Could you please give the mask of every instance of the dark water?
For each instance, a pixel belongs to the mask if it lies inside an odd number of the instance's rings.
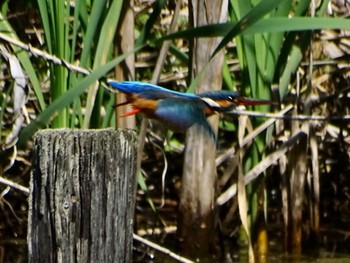
[[[269,254],[266,260],[262,260],[259,262],[280,263],[307,263],[311,262],[320,263],[350,263],[350,246],[344,245],[344,240],[338,240],[321,244],[321,248],[317,250],[309,251],[305,254],[300,256],[292,255],[283,254],[282,243],[275,239],[270,241],[269,248]],[[18,263],[27,262],[27,246],[24,239],[9,239],[0,241],[0,263]],[[134,241],[134,262],[157,263],[155,262],[168,263],[174,263],[179,261],[171,258],[170,256],[147,247],[136,241]],[[210,263],[244,263],[248,262],[247,252],[247,246],[234,246],[222,257],[217,259],[213,258],[206,260],[199,261],[199,262]],[[163,238],[159,240],[154,239],[153,241],[160,245],[165,247],[175,252],[174,238]],[[144,237],[150,240],[150,237]],[[338,252],[339,250],[343,251],[342,253]]]
[[[25,242],[25,240],[1,240],[0,243],[0,263],[23,263],[28,261],[27,258],[27,246]]]
[[[281,254],[277,254],[270,253],[266,261],[261,261],[259,262],[280,263],[317,263],[350,263],[350,255],[332,254],[326,251],[319,251],[320,255],[316,257],[314,256],[309,256],[305,255],[301,256],[297,256]],[[219,259],[209,259],[206,261],[196,261],[201,262],[209,263],[207,262],[220,263],[247,263],[248,259],[245,248],[238,252],[238,253],[227,255],[223,258]],[[171,263],[180,262],[164,254],[157,252],[149,251],[149,255],[141,259],[139,257],[138,262],[144,262],[152,263],[154,262]],[[260,261],[256,260],[257,263]],[[134,261],[137,262],[137,260]]]
[[[350,248],[344,247],[344,240],[331,241],[334,243],[321,243],[319,249],[311,250],[300,256],[283,253],[282,242],[278,239],[270,240],[268,256],[263,260],[256,259],[256,262],[265,263],[265,262],[274,263],[305,263],[309,262],[332,263],[350,263]],[[137,242],[134,242],[134,262],[140,262],[151,263],[155,262],[174,263],[178,261],[165,254],[146,247]],[[233,245],[228,251],[227,253],[220,258],[212,258],[205,260],[197,261],[195,262],[214,263],[244,263],[248,262],[248,253],[247,246],[239,246]],[[175,252],[176,248],[175,247],[173,238],[168,239],[163,237],[162,240],[153,240],[154,242]],[[338,250],[345,251],[342,253],[336,251]],[[144,237],[147,239],[153,239],[150,237]]]

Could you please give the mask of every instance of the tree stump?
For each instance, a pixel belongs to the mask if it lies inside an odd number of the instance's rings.
[[[32,175],[30,186],[28,232],[28,252],[29,262],[132,262],[132,242],[136,181],[136,159],[137,145],[135,132],[128,130],[110,130],[44,130],[37,133],[34,140],[34,154]]]

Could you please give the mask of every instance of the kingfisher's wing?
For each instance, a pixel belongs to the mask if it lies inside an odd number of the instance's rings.
[[[162,99],[176,97],[195,98],[199,97],[194,94],[190,94],[169,90],[164,88],[156,85],[141,82],[135,81],[128,81],[120,82],[114,81],[110,81],[107,83],[114,88],[124,93],[131,94],[137,94],[137,96],[141,98],[157,100]]]
[[[215,134],[212,128],[208,122],[205,116],[205,109],[206,105],[201,99],[195,98],[197,99],[188,98],[182,97],[184,98],[169,98],[161,100],[158,104],[155,113],[156,118],[164,123],[170,128],[175,131],[184,131],[196,124],[203,128],[203,131],[206,132],[217,144],[217,139]]]

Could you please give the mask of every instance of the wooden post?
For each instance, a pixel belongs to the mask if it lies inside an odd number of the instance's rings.
[[[178,236],[181,243],[181,252],[185,255],[193,259],[200,259],[207,260],[210,256],[217,253],[216,234],[218,233],[215,228],[216,217],[215,200],[216,178],[216,169],[215,162],[216,146],[214,141],[209,138],[198,126],[194,125],[187,131],[186,140],[186,145],[179,210]],[[210,57],[221,40],[218,38],[194,38],[190,46],[191,68],[190,72],[192,81],[200,74],[201,74],[197,81],[196,92],[203,92],[221,89],[222,83],[222,66],[224,62],[224,52],[220,51],[212,60]],[[228,5],[228,0],[213,1],[201,0],[189,0],[190,16],[190,22],[194,28],[215,23],[222,23],[226,21],[226,16]],[[218,116],[214,116],[208,119],[214,130],[217,130],[218,122]]]
[[[29,262],[132,262],[132,242],[135,195],[135,186],[136,156],[137,146],[135,133],[130,130],[66,130],[44,130],[37,133],[34,140],[34,152],[33,167],[30,188],[28,234],[28,244]]]

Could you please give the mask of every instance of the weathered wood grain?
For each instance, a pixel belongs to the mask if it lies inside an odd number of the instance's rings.
[[[136,154],[137,146],[135,132],[128,130],[43,130],[36,134],[34,142],[34,154],[29,203],[28,242],[29,262],[131,262],[134,206],[135,198],[135,183]]]
[[[216,167],[215,162],[216,148],[215,144],[200,127],[194,125],[187,131],[186,140],[186,145],[179,210],[178,236],[181,242],[181,250],[183,254],[193,259],[207,259],[210,255],[215,254],[215,236],[217,232],[215,229],[216,216],[215,211]],[[197,93],[221,89],[222,83],[222,68],[224,61],[224,55],[223,51],[219,52],[214,58],[210,60],[212,54],[221,40],[220,38],[195,38],[191,41],[190,50],[190,57],[191,61],[190,70],[190,74],[191,80],[197,81],[196,88]],[[193,28],[216,23],[222,23],[226,21],[227,8],[228,4],[227,0],[214,1],[204,0],[189,0],[190,16],[190,23]],[[217,131],[218,123],[218,116],[213,116],[208,119],[215,132]]]

